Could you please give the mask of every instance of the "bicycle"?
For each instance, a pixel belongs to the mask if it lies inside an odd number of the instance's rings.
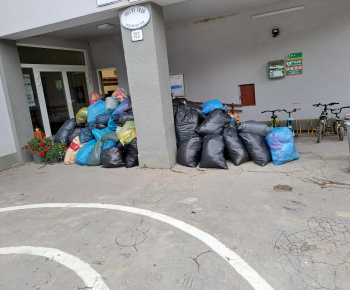
[[[334,134],[339,136],[340,141],[343,141],[344,136],[345,132],[344,128],[341,124],[341,123],[343,119],[338,116],[341,113],[342,109],[349,108],[350,108],[350,106],[347,106],[345,107],[330,109],[331,113],[335,115],[335,120],[333,123],[333,128]]]
[[[294,109],[292,110],[294,111],[287,111],[286,109],[282,109],[278,111],[283,111],[287,113],[289,115],[287,120],[286,123],[286,127],[288,127],[291,131],[293,135],[294,138],[295,135],[294,130],[294,126],[293,123],[294,119],[290,117],[292,113],[298,111],[296,110],[301,110],[301,108],[296,108]]]
[[[326,132],[326,128],[328,124],[328,114],[327,110],[331,110],[327,108],[329,107],[327,106],[332,106],[340,103],[331,102],[333,103],[326,104],[322,104],[320,103],[312,105],[316,107],[322,106],[324,107],[320,115],[319,120],[319,124],[318,124],[316,132],[317,132],[317,143],[320,143],[323,137],[325,136]]]
[[[272,127],[275,128],[278,126],[278,122],[277,117],[275,114],[276,111],[280,111],[280,109],[275,109],[277,110],[266,110],[260,113],[272,112],[270,113],[272,113],[271,120]]]

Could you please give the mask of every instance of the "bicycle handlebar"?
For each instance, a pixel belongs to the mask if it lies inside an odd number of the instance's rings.
[[[277,110],[266,110],[261,112],[261,113],[272,112],[273,113],[277,111],[282,111],[279,109],[275,109]]]
[[[345,107],[330,109],[330,110],[332,114],[340,114],[342,110],[342,109],[349,108],[350,108],[350,106],[345,106]]]
[[[332,106],[340,103],[334,102],[327,104],[323,104],[319,103],[317,104],[313,104],[313,106],[317,107],[322,106],[327,107],[328,106]]]
[[[286,109],[281,109],[278,111],[283,111],[289,114],[290,114],[297,111],[297,110],[301,110],[301,108],[295,108],[291,111],[287,111]]]

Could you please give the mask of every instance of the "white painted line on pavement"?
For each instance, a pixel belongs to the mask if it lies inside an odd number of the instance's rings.
[[[41,208],[94,208],[116,210],[127,212],[150,217],[173,226],[191,235],[206,244],[226,261],[256,290],[273,290],[273,288],[251,267],[238,255],[223,244],[218,240],[209,234],[197,228],[186,223],[168,216],[148,210],[125,206],[109,204],[87,203],[48,203],[44,204],[35,204],[2,208],[0,209],[0,213],[19,210]]]
[[[94,270],[90,265],[84,262],[78,258],[62,251],[52,248],[40,247],[22,246],[17,247],[10,247],[0,248],[0,254],[21,254],[41,256],[45,257],[49,259],[57,262],[65,266],[75,272],[84,282],[87,287],[96,290],[107,290],[109,289],[103,281],[101,275]]]

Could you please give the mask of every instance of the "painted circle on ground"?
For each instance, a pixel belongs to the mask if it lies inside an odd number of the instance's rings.
[[[90,265],[76,257],[72,255],[59,250],[58,249],[42,247],[22,246],[17,247],[10,247],[0,248],[0,255],[17,254],[33,255],[45,257],[57,262],[63,265],[76,273],[84,282],[87,288],[95,290],[110,290],[107,286],[103,281],[101,275],[94,270]]]
[[[243,260],[240,256],[209,234],[195,227],[184,222],[168,216],[148,210],[126,206],[109,204],[89,203],[47,203],[43,204],[34,204],[10,207],[4,208],[0,208],[0,213],[27,209],[50,208],[87,208],[116,210],[146,216],[168,224],[185,232],[203,242],[227,262],[256,290],[273,290],[272,286],[267,283],[258,273]]]

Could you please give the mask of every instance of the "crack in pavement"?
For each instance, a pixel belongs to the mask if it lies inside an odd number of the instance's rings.
[[[137,246],[141,244],[149,237],[145,234],[147,234],[151,227],[148,220],[147,224],[146,225],[146,221],[142,218],[139,226],[135,228],[131,228],[128,230],[123,232],[121,236],[116,237],[115,242],[118,246],[125,247],[132,247],[138,252]]]
[[[290,275],[290,289],[327,289],[332,290],[343,289],[347,289],[350,282],[350,231],[348,227],[330,218],[322,218],[310,217],[307,222],[309,229],[304,231],[297,232],[290,234],[283,232],[277,240],[274,247],[278,252],[280,256],[280,264],[284,271]]]
[[[198,255],[196,256],[198,257],[192,258],[194,257],[189,257],[196,263],[198,270],[198,274],[200,269],[200,264],[197,259],[202,255],[208,253],[212,253],[212,251],[210,250],[203,252]]]

